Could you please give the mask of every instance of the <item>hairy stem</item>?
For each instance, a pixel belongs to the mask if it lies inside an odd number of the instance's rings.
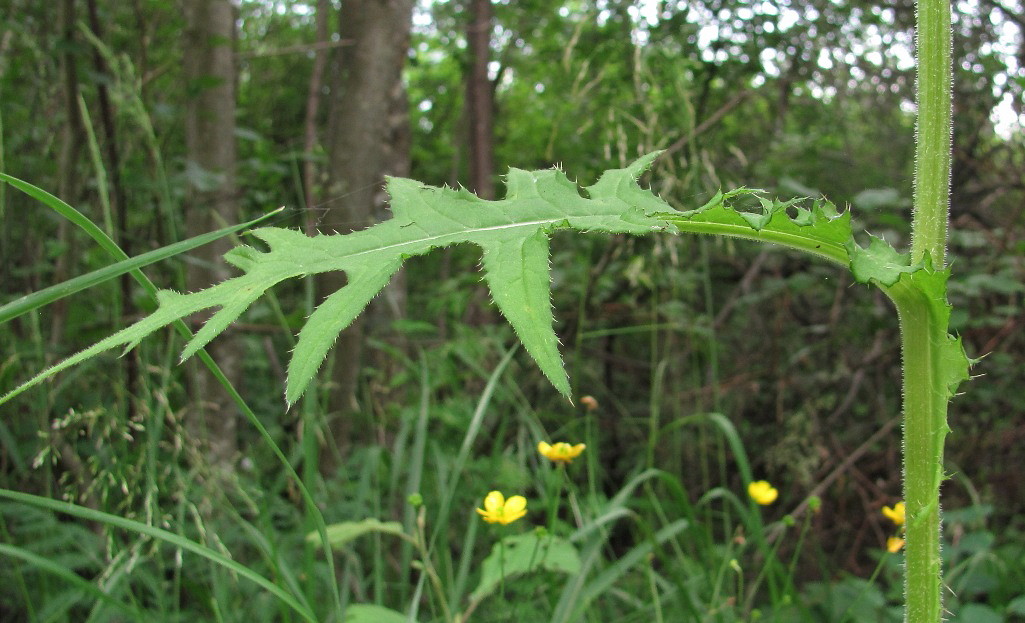
[[[921,293],[906,287],[903,280],[888,291],[897,306],[901,329],[904,373],[904,490],[906,509],[905,621],[912,623],[934,623],[942,620],[942,575],[940,551],[940,485],[942,478],[943,445],[946,433],[947,389],[940,372],[939,347],[946,338],[947,320],[929,313],[930,306]],[[912,263],[918,263],[928,257],[937,271],[944,268],[949,202],[951,147],[951,22],[949,0],[919,0],[917,4],[917,52],[918,56],[915,182],[912,230]]]
[[[903,280],[886,291],[896,304],[901,327],[904,381],[904,496],[906,505],[905,594],[905,621],[912,623],[938,623],[941,619],[940,505],[939,500],[944,440],[948,429],[946,421],[947,401],[946,385],[940,370],[940,346],[946,338],[946,324],[930,313],[930,307],[922,292]]]
[[[917,0],[917,46],[918,64],[916,97],[918,112],[916,124],[916,151],[912,235],[912,262],[920,262],[927,252],[936,270],[944,267],[948,215],[951,160],[952,103],[951,28],[950,5],[948,0]]]

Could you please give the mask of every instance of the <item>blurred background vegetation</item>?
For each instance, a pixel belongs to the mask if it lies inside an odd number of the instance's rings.
[[[783,198],[824,196],[853,212],[856,228],[884,237],[899,248],[908,244],[913,144],[913,3],[625,0],[240,0],[0,0],[0,170],[49,190],[91,218],[132,256],[285,206],[275,225],[341,233],[386,218],[383,178],[393,174],[501,197],[503,171],[560,166],[583,184],[652,150],[666,150],[645,182],[681,210],[700,206],[720,188],[757,187]],[[607,533],[600,552],[607,568],[710,491],[745,491],[734,451],[708,414],[723,414],[744,447],[753,474],[777,484],[781,498],[763,511],[767,525],[792,514],[808,532],[775,537],[804,620],[888,620],[901,597],[895,558],[873,575],[892,529],[879,510],[900,500],[899,353],[896,319],[886,299],[830,267],[775,249],[722,239],[564,235],[553,239],[553,306],[575,393],[595,399],[566,404],[521,351],[505,360],[516,339],[487,298],[474,248],[456,248],[415,259],[338,345],[315,390],[288,412],[282,399],[288,349],[314,304],[343,281],[281,284],[210,350],[311,488],[328,522],[376,517],[414,527],[407,494],[421,492],[457,579],[488,553],[468,553],[464,522],[437,510],[437,499],[470,510],[494,487],[545,500],[534,445],[541,439],[588,442],[588,452],[572,470],[582,511],[562,516],[568,527],[612,499],[646,467],[665,470],[685,493],[679,501],[650,483],[625,504],[640,520]],[[960,620],[1022,620],[1025,614],[1025,491],[1020,470],[1025,432],[1025,101],[1024,8],[1019,0],[955,1],[955,122],[951,244],[953,323],[980,375],[952,405],[944,491],[950,608]],[[313,595],[326,594],[323,562],[301,539],[311,528],[295,489],[272,454],[203,369],[176,365],[182,339],[166,331],[123,357],[101,356],[0,407],[0,486],[71,501],[169,529],[280,573],[274,556],[290,557]],[[0,506],[0,541],[27,548],[101,584],[159,620],[290,620],[236,577],[143,538],[4,501]],[[125,277],[0,325],[0,389],[4,390],[146,313],[155,303]],[[0,304],[112,262],[84,233],[14,188],[0,186]],[[689,517],[702,536],[658,563],[659,578],[705,572],[708,585],[655,583],[666,608],[692,594],[681,620],[747,620],[758,607],[784,613],[778,597],[717,589],[716,573],[745,536],[736,516],[713,502]],[[80,591],[22,561],[0,564],[0,620],[115,620]],[[416,598],[407,552],[377,538],[339,553],[344,600],[403,609]],[[190,291],[232,273],[218,260],[227,243],[151,266],[145,271],[159,286]],[[653,620],[651,598],[627,599],[648,577],[631,568],[582,620]],[[542,620],[548,616],[480,607],[473,620]],[[527,584],[518,598],[545,613],[545,588]],[[813,494],[823,501],[813,514],[804,502]],[[419,620],[441,616],[426,602]]]

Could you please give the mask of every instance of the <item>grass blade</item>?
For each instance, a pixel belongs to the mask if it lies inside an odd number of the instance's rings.
[[[38,555],[22,548],[4,543],[0,543],[0,554],[20,559],[37,568],[60,578],[98,599],[103,601],[127,613],[135,620],[144,620],[148,618],[145,613],[116,599],[96,585],[88,581],[69,569],[44,557]]]
[[[262,423],[217,365],[204,349],[199,349],[197,356],[225,389],[235,403],[281,463],[298,488],[307,510],[313,518],[323,541],[327,543],[326,524],[322,514],[306,485],[296,472],[282,450],[274,441]],[[122,249],[91,221],[64,201],[33,185],[0,172],[0,181],[7,182],[50,207],[85,231],[105,250],[120,261],[129,259]],[[157,287],[140,270],[128,271],[153,299],[157,299]],[[177,331],[187,339],[192,339],[193,333],[180,318],[173,323]],[[337,582],[331,581],[331,595],[336,609],[341,610],[341,600]],[[336,578],[334,559],[329,550],[326,557],[328,568],[332,579]],[[24,385],[4,396],[8,399],[28,387]]]
[[[37,291],[10,302],[0,307],[0,323],[6,322],[16,317],[67,296],[167,258],[190,250],[249,227],[279,213],[284,208],[280,208],[250,221],[211,232],[151,251]]]
[[[147,536],[191,552],[207,559],[255,583],[269,592],[298,613],[311,623],[317,623],[316,616],[308,607],[304,606],[291,595],[258,573],[210,548],[172,532],[129,519],[73,504],[40,496],[0,488],[0,497],[107,525]]]

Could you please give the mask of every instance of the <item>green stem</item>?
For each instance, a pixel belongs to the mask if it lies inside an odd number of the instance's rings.
[[[847,268],[850,264],[850,258],[847,248],[840,242],[826,242],[797,234],[767,230],[756,230],[744,224],[733,224],[693,221],[670,214],[660,215],[683,233],[718,235],[775,244],[806,252]]]
[[[928,253],[936,270],[944,268],[949,201],[952,123],[951,102],[952,67],[951,62],[951,21],[949,0],[919,0],[917,4],[917,30],[918,64],[916,99],[917,105],[915,179],[912,230],[912,263],[918,263]]]
[[[947,338],[945,323],[930,313],[931,306],[924,293],[903,278],[886,292],[894,300],[900,320],[904,375],[904,493],[906,508],[905,620],[912,623],[935,623],[941,620],[942,607],[941,592],[940,525],[939,492],[943,476],[942,467],[944,439],[949,430],[946,423],[947,403],[946,384],[940,369],[940,347]]]
[[[421,506],[418,512],[416,522],[416,538],[403,537],[412,543],[419,553],[423,571],[427,575],[443,613],[443,620],[447,623],[465,620],[457,615],[453,617],[442,582],[433,563],[426,535],[425,524],[426,526],[425,507]],[[469,616],[469,609],[465,615]]]
[[[942,585],[939,490],[942,479],[943,444],[946,433],[947,387],[940,373],[940,348],[946,339],[946,321],[930,313],[931,306],[922,291],[912,287],[907,278],[903,278],[887,292],[895,302],[900,320],[904,374],[904,481],[906,512],[905,621],[912,623],[934,623],[942,620]],[[949,202],[952,121],[951,116],[951,24],[949,0],[919,0],[917,4],[917,52],[918,58],[915,181],[912,228],[912,263],[918,263],[928,257],[937,271],[944,268]]]
[[[504,561],[504,555],[505,551],[504,538],[499,538],[499,555],[500,577],[500,598],[503,602],[505,599],[505,584]]]
[[[566,478],[565,474],[566,466],[561,464],[554,467],[557,474],[555,487],[553,492],[549,494],[548,514],[547,521],[548,531],[550,535],[554,535],[556,531],[556,524],[558,509],[561,503],[561,496],[565,486]]]

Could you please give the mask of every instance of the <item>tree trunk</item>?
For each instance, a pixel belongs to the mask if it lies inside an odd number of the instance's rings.
[[[75,40],[77,35],[75,0],[63,0],[60,5],[59,28],[62,50],[59,65],[63,81],[62,104],[67,117],[60,130],[57,164],[58,175],[57,196],[73,205],[77,203],[80,180],[78,169],[78,161],[83,141],[83,130],[78,106],[79,84]],[[54,283],[64,282],[69,276],[69,261],[74,257],[73,238],[68,235],[70,225],[66,219],[59,219],[57,229],[56,239],[68,242],[71,252],[63,253],[57,257],[53,277]],[[52,351],[65,341],[64,326],[68,311],[68,301],[62,297],[51,306],[50,347]]]
[[[384,176],[394,162],[388,142],[394,132],[391,113],[409,45],[413,0],[345,0],[342,5],[340,36],[353,44],[340,48],[331,93],[329,143],[329,181],[325,203],[331,207],[321,224],[321,231],[345,233],[372,225],[385,199],[382,189]],[[335,467],[340,453],[349,444],[351,415],[358,411],[357,390],[366,325],[401,308],[402,288],[393,284],[381,299],[395,304],[376,305],[354,322],[341,336],[335,349],[328,414],[329,446],[323,454],[322,468],[329,471]],[[321,298],[345,285],[345,276],[339,273],[322,276],[318,284]]]
[[[92,46],[93,65],[97,76],[97,97],[100,119],[104,137],[103,148],[108,180],[110,208],[116,219],[117,241],[124,254],[131,256],[133,252],[128,229],[128,209],[124,186],[121,179],[121,158],[115,120],[114,104],[107,85],[107,78],[110,73],[106,60],[98,47]],[[134,349],[124,357],[124,369],[126,400],[126,415],[131,419],[135,413],[134,399],[137,393],[139,370],[139,354]],[[121,322],[128,323],[133,314],[132,287],[133,281],[129,274],[119,276]],[[89,28],[97,39],[103,40],[104,35],[96,0],[88,0],[86,4]]]
[[[183,3],[186,22],[184,37],[184,66],[188,96],[185,120],[187,159],[188,198],[186,212],[187,236],[191,237],[237,221],[235,121],[236,93],[236,69],[234,63],[235,11],[231,0],[187,0]],[[186,424],[190,433],[214,466],[229,469],[237,451],[236,433],[238,414],[228,394],[205,369],[195,366],[190,375],[192,404]],[[193,291],[228,278],[232,274],[221,257],[233,245],[226,237],[195,250],[195,261],[189,264],[186,277],[188,290]],[[243,342],[229,329],[206,349],[236,387],[240,382]]]
[[[492,30],[492,0],[471,0],[470,19],[466,29],[472,64],[467,79],[467,108],[469,124],[469,157],[470,189],[485,199],[494,199],[494,188],[493,89],[487,73],[490,60],[490,41]]]
[[[308,211],[304,229],[308,235],[315,235],[315,220],[312,210],[316,189],[316,166],[313,159],[317,141],[317,123],[322,95],[322,81],[329,50],[321,46],[329,39],[327,31],[330,6],[328,0],[317,0],[315,24],[316,34],[314,60],[308,89],[304,125],[304,158],[302,171],[304,195],[304,208]]]

